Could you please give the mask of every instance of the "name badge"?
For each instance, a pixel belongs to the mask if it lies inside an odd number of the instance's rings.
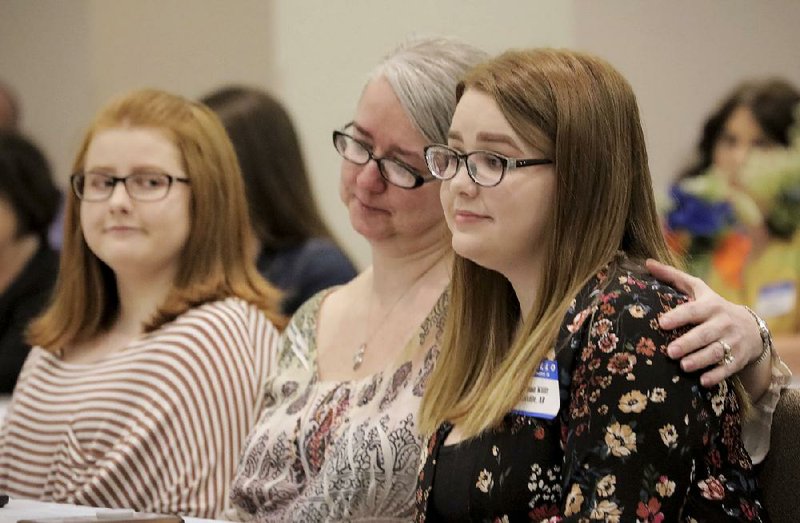
[[[543,359],[530,383],[522,401],[515,406],[512,412],[522,415],[550,420],[556,416],[560,407],[560,400],[558,376],[558,363],[551,359]]]
[[[765,318],[777,317],[789,313],[794,310],[797,298],[797,291],[794,281],[784,281],[778,283],[760,287],[755,308],[757,314]]]

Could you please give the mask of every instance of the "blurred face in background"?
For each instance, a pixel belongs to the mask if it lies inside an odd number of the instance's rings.
[[[17,222],[17,218],[11,203],[0,193],[0,253],[13,244],[16,238]]]
[[[739,174],[742,167],[746,162],[753,150],[763,150],[777,147],[778,143],[768,137],[749,108],[745,106],[738,106],[730,115],[724,125],[721,133],[713,149],[713,165],[729,178],[730,182],[735,186],[739,185]]]

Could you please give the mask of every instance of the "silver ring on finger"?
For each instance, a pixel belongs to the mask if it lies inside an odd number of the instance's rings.
[[[721,339],[717,341],[723,349],[723,353],[722,357],[718,363],[720,365],[730,365],[734,363],[735,359],[732,353],[732,349],[731,345]]]

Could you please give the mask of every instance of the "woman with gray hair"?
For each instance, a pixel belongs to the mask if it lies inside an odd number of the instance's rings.
[[[406,41],[371,73],[358,103],[353,121],[333,133],[334,145],[342,157],[340,196],[347,207],[353,228],[371,243],[372,265],[348,284],[321,292],[303,305],[293,317],[282,346],[278,375],[267,387],[267,407],[246,445],[232,489],[232,500],[240,517],[272,521],[338,521],[382,516],[385,521],[409,521],[422,441],[415,421],[425,381],[434,363],[447,301],[445,290],[449,282],[451,257],[450,239],[438,199],[439,183],[432,183],[421,152],[429,142],[445,139],[455,104],[455,87],[463,73],[487,57],[484,52],[448,38]]]
[[[439,199],[439,185],[427,171],[423,156],[424,145],[445,141],[455,106],[456,85],[468,70],[488,55],[455,39],[429,38],[406,41],[373,70],[363,90],[352,121],[333,133],[333,144],[342,157],[340,195],[348,210],[353,228],[371,243],[372,265],[348,284],[323,291],[305,303],[295,314],[285,332],[280,352],[278,374],[266,385],[266,407],[245,445],[231,492],[237,518],[267,521],[409,521],[413,513],[415,488],[422,445],[417,419],[421,398],[438,353],[447,305],[452,259],[451,241]],[[719,325],[734,306],[709,293],[685,321],[704,322],[703,310]],[[744,355],[761,352],[761,340],[754,322],[751,329],[739,326],[736,335]],[[707,346],[683,337],[684,350]]]

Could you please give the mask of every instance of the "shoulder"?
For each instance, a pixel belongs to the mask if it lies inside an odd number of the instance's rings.
[[[338,272],[350,277],[342,281],[353,277],[357,272],[351,261],[337,245],[332,240],[325,238],[312,238],[303,243],[296,251],[295,256],[295,263],[313,269],[324,269],[328,272]]]
[[[599,299],[601,303],[608,303],[616,305],[618,309],[625,310],[634,318],[652,317],[668,311],[677,306],[689,300],[688,296],[671,286],[658,280],[649,274],[642,268],[620,268],[608,275],[608,285],[599,292]]]
[[[58,359],[48,351],[38,346],[32,347],[26,358],[17,380],[17,388],[24,389],[22,385],[32,376],[34,376],[43,371],[50,372],[46,370],[54,366]]]
[[[325,238],[311,238],[304,242],[299,249],[299,253],[303,256],[312,256],[319,255],[335,257],[345,257],[343,252],[339,248],[332,240]]]
[[[635,351],[642,351],[649,358],[655,357],[670,360],[666,355],[666,346],[693,326],[686,326],[679,329],[667,331],[660,329],[657,319],[664,313],[687,301],[689,297],[674,288],[652,277],[645,269],[620,267],[614,270],[605,270],[592,277],[576,296],[564,317],[557,344],[558,349],[569,347],[574,351],[595,343],[603,344],[603,353],[609,355],[616,349],[631,345]]]
[[[689,300],[686,295],[673,287],[654,278],[644,268],[634,267],[620,268],[602,271],[590,279],[579,292],[568,309],[564,322],[570,326],[570,332],[576,332],[591,317],[597,316],[622,318],[626,315],[637,320],[650,320]]]
[[[281,338],[279,354],[279,368],[285,368],[291,365],[294,360],[300,361],[306,367],[316,352],[316,339],[318,319],[323,304],[332,293],[343,287],[332,287],[318,292],[302,304],[292,316]]]
[[[223,352],[239,352],[243,347],[253,349],[276,342],[280,334],[277,329],[267,317],[257,306],[237,297],[231,297],[202,304],[188,310],[169,323],[152,332],[143,341],[147,343],[179,343],[186,347],[196,347],[202,349],[212,346]]]
[[[231,325],[249,326],[265,322],[271,324],[264,313],[255,305],[237,297],[229,297],[224,299],[205,303],[191,308],[173,321],[178,324],[198,325],[204,323],[211,323]]]

